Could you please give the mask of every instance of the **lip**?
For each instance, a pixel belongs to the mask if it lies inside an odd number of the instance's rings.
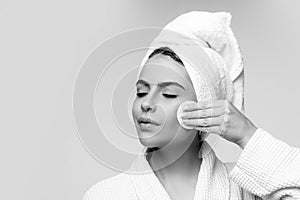
[[[137,121],[139,124],[140,125],[144,127],[148,127],[157,126],[159,125],[159,123],[155,121],[150,118],[145,117],[141,117],[137,119]],[[149,122],[147,123],[141,123],[143,122]]]
[[[154,128],[152,127],[156,127],[157,126],[151,123],[139,123],[140,128],[145,129],[143,130]]]

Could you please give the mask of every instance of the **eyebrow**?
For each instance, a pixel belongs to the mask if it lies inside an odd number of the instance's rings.
[[[184,90],[186,89],[180,84],[176,82],[168,81],[166,82],[159,82],[158,84],[159,86],[164,87],[172,85],[182,88]],[[136,84],[136,85],[141,84],[146,85],[144,86],[150,87],[150,84],[146,81],[141,79],[137,81]]]

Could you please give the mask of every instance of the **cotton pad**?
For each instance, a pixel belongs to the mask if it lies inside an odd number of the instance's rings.
[[[183,128],[188,129],[193,129],[200,130],[194,127],[189,126],[184,124],[181,117],[180,117],[183,112],[182,109],[184,106],[192,103],[197,103],[194,101],[189,100],[187,101],[186,101],[180,104],[179,108],[178,106],[177,115],[177,119],[179,123]],[[200,134],[201,140],[202,140],[206,139],[209,134],[210,133],[206,132],[199,131],[199,136]]]
[[[181,117],[180,118],[181,114],[182,112],[183,114],[182,108],[186,105],[193,103],[197,103],[194,101],[189,100],[187,101],[186,101],[180,104],[179,108],[178,106],[177,115],[177,119],[179,123],[183,128],[188,129],[193,129],[193,127],[189,126],[184,124]]]

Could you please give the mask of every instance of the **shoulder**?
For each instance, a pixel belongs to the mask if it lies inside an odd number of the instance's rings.
[[[134,189],[132,186],[129,175],[125,173],[121,173],[114,176],[105,179],[98,182],[88,189],[84,196],[83,200],[87,200],[106,199],[134,199],[131,197],[135,195]]]

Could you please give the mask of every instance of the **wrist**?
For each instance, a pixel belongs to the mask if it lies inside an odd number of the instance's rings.
[[[247,127],[243,132],[244,137],[237,143],[240,148],[244,149],[247,144],[258,128],[250,122],[250,123]]]

